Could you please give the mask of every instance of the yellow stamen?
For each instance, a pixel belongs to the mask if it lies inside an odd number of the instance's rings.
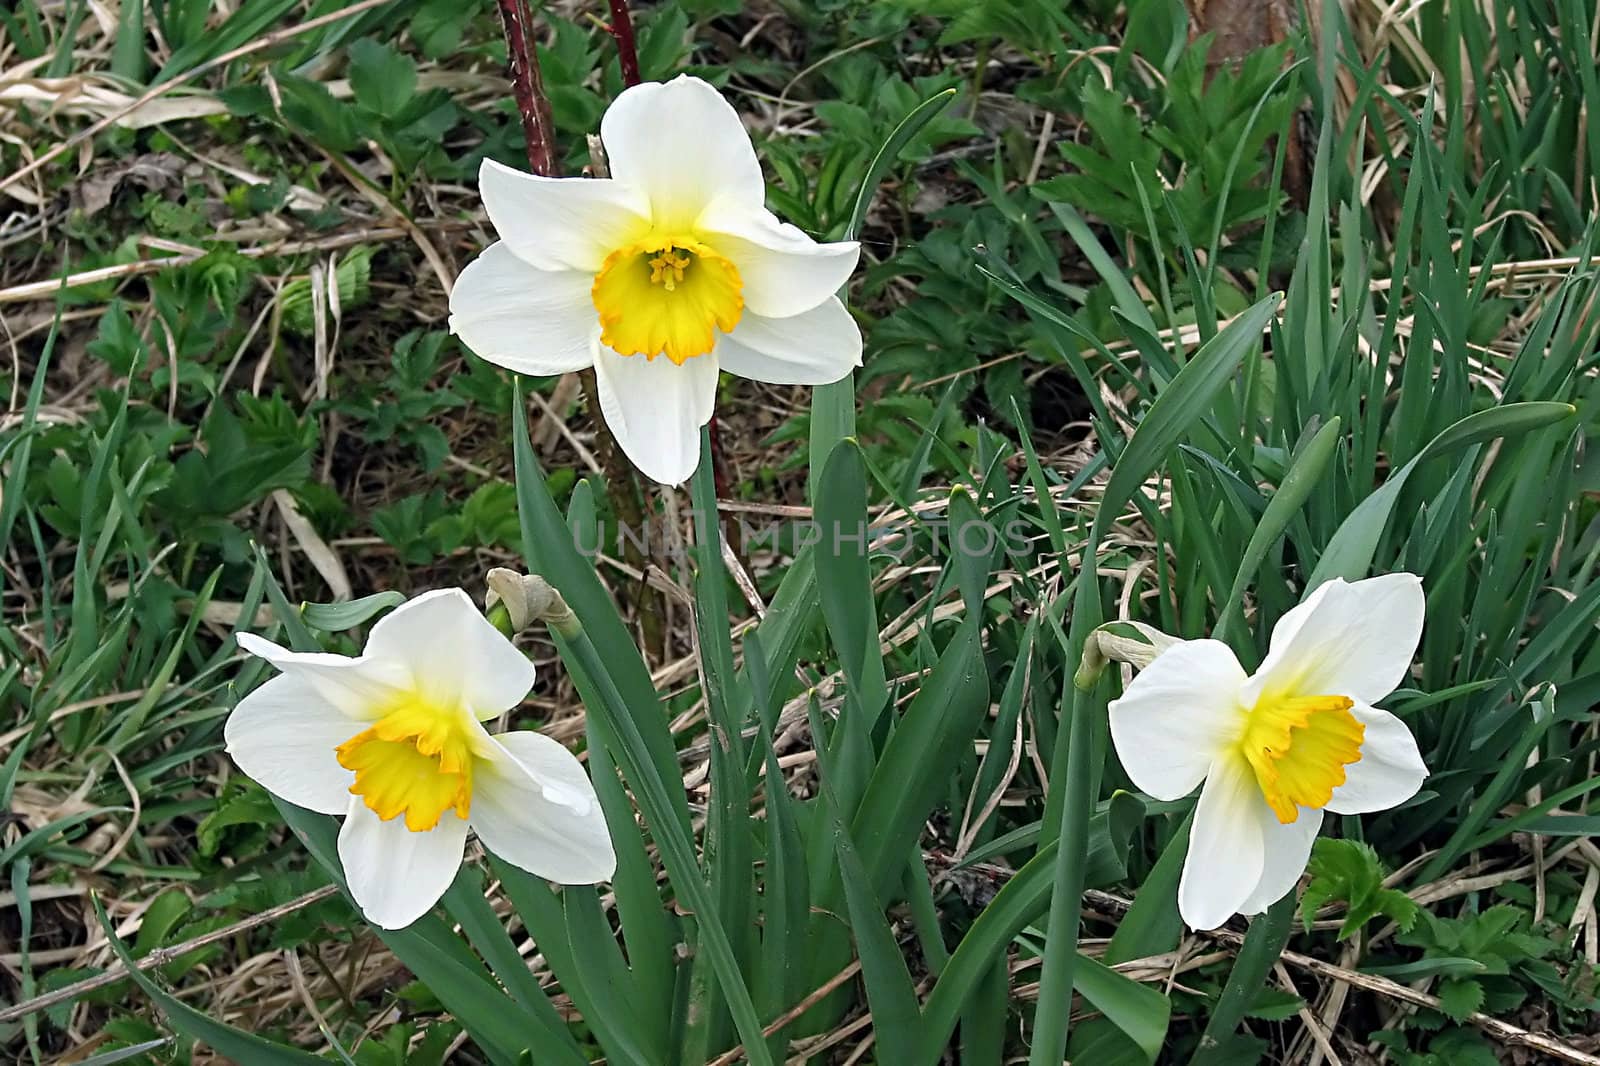
[[[1242,753],[1253,769],[1261,792],[1281,823],[1296,822],[1301,806],[1320,810],[1330,801],[1334,789],[1346,781],[1345,767],[1360,760],[1365,726],[1349,712],[1354,702],[1345,696],[1317,695],[1264,700],[1252,710],[1240,743]]]
[[[356,774],[350,790],[385,821],[404,813],[406,828],[417,833],[435,828],[445,811],[452,808],[464,819],[470,812],[474,761],[473,739],[463,716],[413,699],[395,708],[369,728],[337,747],[339,763]]]
[[[668,292],[675,291],[676,284],[684,281],[686,270],[692,260],[688,255],[673,248],[668,248],[659,255],[649,260],[652,271],[650,280],[652,284],[663,285]]]
[[[643,355],[649,360],[663,354],[677,365],[712,350],[718,331],[731,332],[743,315],[742,278],[732,262],[709,247],[687,236],[651,236],[612,252],[603,263],[590,292],[602,327],[601,342],[623,356]]]

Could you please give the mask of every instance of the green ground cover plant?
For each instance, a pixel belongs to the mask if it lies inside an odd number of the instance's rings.
[[[1396,1063],[1599,1063],[1595,707],[1600,701],[1600,489],[1592,453],[1600,410],[1595,5],[1573,0],[1467,5],[1315,5],[1237,27],[1221,4],[704,0],[627,4],[358,0],[21,1],[0,13],[0,543],[0,1001],[0,1043],[20,1063],[463,1063]],[[841,294],[866,343],[860,368],[816,389],[723,376],[695,475],[671,489],[634,473],[580,375],[518,376],[482,359],[450,332],[451,290],[493,237],[477,187],[484,159],[527,170],[529,140],[501,9],[515,10],[538,65],[552,171],[598,172],[600,119],[627,83],[630,46],[643,81],[705,78],[735,107],[757,144],[771,210],[819,241],[860,240],[862,261]],[[438,907],[402,930],[369,925],[345,891],[334,818],[291,805],[242,773],[222,749],[229,713],[276,673],[236,639],[252,632],[300,652],[360,653],[379,621],[425,590],[461,586],[481,604],[491,569],[543,577],[572,612],[488,610],[538,668],[536,687],[495,728],[541,731],[582,756],[617,853],[613,879],[560,889],[475,845]],[[1158,799],[1136,784],[1108,724],[1163,637],[1220,640],[1248,671],[1265,661],[1274,625],[1326,580],[1417,574],[1427,607],[1413,667],[1383,703],[1415,738],[1429,776],[1392,810],[1329,816],[1298,885],[1262,914],[1195,931],[1177,901],[1196,797]]]

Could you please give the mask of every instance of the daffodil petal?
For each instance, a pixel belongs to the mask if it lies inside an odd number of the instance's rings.
[[[649,228],[649,205],[641,192],[620,181],[603,179],[551,178],[528,174],[485,158],[479,170],[480,193],[491,222],[508,249],[529,265],[546,270],[570,269],[594,274],[611,250],[634,239]]]
[[[1237,695],[1246,675],[1230,648],[1222,642],[1208,639],[1179,642],[1166,650],[1135,677],[1122,697],[1111,702],[1109,710],[1110,732],[1122,765],[1137,787],[1159,800],[1175,800],[1191,792],[1204,778],[1221,751],[1237,739],[1243,718]]]
[[[463,705],[479,720],[489,719],[520,703],[535,683],[534,665],[485,616],[461,588],[448,588],[422,593],[396,608],[373,626],[364,653],[370,659],[399,663],[410,670],[413,690],[441,706]]]
[[[1414,737],[1406,725],[1392,713],[1357,702],[1350,711],[1365,728],[1360,760],[1345,767],[1346,781],[1334,790],[1326,808],[1338,814],[1358,814],[1386,810],[1397,806],[1416,795],[1428,773]]]
[[[1262,810],[1267,809],[1250,768],[1241,758],[1230,755],[1216,759],[1207,777],[1195,811],[1190,841],[1179,885],[1179,911],[1185,923],[1197,931],[1218,928],[1250,898],[1262,880],[1265,863]]]
[[[476,780],[470,822],[485,847],[501,859],[534,875],[561,884],[591,884],[611,879],[617,864],[609,832],[594,789],[579,760],[559,742],[536,732],[518,731],[494,736],[506,757],[484,767]]]
[[[461,865],[469,823],[452,812],[445,812],[436,828],[421,833],[407,830],[403,816],[383,821],[357,797],[352,797],[338,837],[338,851],[347,887],[366,919],[384,929],[402,929],[427,913],[449,887]]]
[[[625,454],[646,475],[664,485],[679,485],[688,479],[698,464],[700,430],[713,414],[718,378],[718,355],[714,352],[688,359],[680,366],[664,356],[648,359],[644,355],[623,356],[601,347],[596,365],[599,400],[605,420]]]
[[[857,242],[818,243],[795,226],[780,221],[768,211],[728,210],[715,205],[700,218],[700,232],[706,243],[731,260],[739,271],[747,313],[781,319],[813,309],[836,294],[845,284],[858,263],[860,249]]]
[[[1406,677],[1420,639],[1425,613],[1425,601],[1420,578],[1410,573],[1394,573],[1350,583],[1337,579],[1327,582],[1282,617],[1274,628],[1267,657],[1245,687],[1244,700],[1251,706],[1264,693],[1345,695],[1359,702],[1372,703],[1392,692]]]
[[[306,677],[284,673],[265,682],[246,695],[229,715],[224,730],[227,752],[242,771],[271,792],[296,805],[325,814],[342,814],[348,806],[353,775],[338,763],[335,748],[363,730],[365,723],[357,722],[329,703]]]
[[[590,295],[593,276],[574,270],[539,270],[522,261],[502,241],[489,246],[461,272],[451,293],[449,327],[480,358],[518,373],[537,376],[561,374],[591,366],[600,326]]]
[[[786,318],[774,319],[746,312],[733,332],[719,337],[716,354],[722,369],[742,377],[771,384],[816,385],[836,382],[861,364],[862,340],[859,328],[839,299],[830,296],[818,307]]]
[[[1264,867],[1258,884],[1237,912],[1248,916],[1261,913],[1293,889],[1305,871],[1311,850],[1324,818],[1322,811],[1301,807],[1296,821],[1286,824],[1280,823],[1270,807],[1262,803],[1258,812],[1264,844]]]
[[[706,81],[685,75],[664,83],[644,83],[625,89],[608,108],[602,120],[601,133],[612,178],[642,191],[649,201],[653,225],[664,231],[694,229],[703,211],[713,204],[730,208],[761,209],[765,196],[765,185],[751,140],[734,108]]]
[[[304,653],[294,652],[253,634],[242,632],[235,635],[241,650],[266,660],[285,674],[303,679],[319,697],[347,716],[358,721],[369,721],[379,717],[409,681],[407,673],[395,663],[376,661],[368,656],[350,657],[326,653]]]

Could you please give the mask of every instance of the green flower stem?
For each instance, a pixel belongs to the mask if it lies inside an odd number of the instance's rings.
[[[574,613],[564,611],[547,618],[562,659],[577,678],[588,683],[600,698],[586,701],[586,709],[608,738],[616,742],[616,753],[655,838],[672,885],[696,919],[698,932],[697,949],[706,954],[721,986],[747,1058],[754,1066],[770,1066],[771,1060],[760,1023],[734,951],[687,832],[675,818],[667,786],[655,772],[649,749],[595,646]]]

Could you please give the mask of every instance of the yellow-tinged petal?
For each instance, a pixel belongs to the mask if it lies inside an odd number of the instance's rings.
[[[533,663],[487,620],[471,598],[459,588],[433,590],[414,597],[378,621],[372,628],[363,658],[399,663],[411,679],[404,694],[440,708],[463,708],[481,722],[518,705],[535,683]],[[375,709],[372,718],[382,717],[407,701],[398,697]]]
[[[1198,786],[1222,754],[1234,748],[1245,722],[1237,691],[1247,675],[1226,643],[1204,639],[1175,643],[1135,677],[1122,697],[1111,702],[1108,713],[1110,732],[1121,763],[1137,787],[1158,800],[1177,800]]]
[[[356,775],[350,792],[360,796],[364,804],[386,822],[403,814],[406,827],[415,833],[434,829],[445,811],[452,808],[459,817],[466,818],[471,810],[472,776],[470,759],[455,771],[444,770],[439,757],[426,754],[413,742],[382,740],[376,728],[358,734],[337,749],[340,763]]]
[[[1368,704],[1381,700],[1404,681],[1421,638],[1426,602],[1419,577],[1408,573],[1393,573],[1354,582],[1333,579],[1316,588],[1303,602],[1286,613],[1274,627],[1268,654],[1245,686],[1241,696],[1248,707],[1263,699],[1318,693],[1337,693]]]
[[[1387,810],[1398,806],[1415,795],[1429,774],[1414,737],[1406,725],[1392,713],[1357,702],[1350,711],[1363,726],[1362,756],[1359,762],[1346,766],[1346,781],[1336,788],[1326,806],[1328,810],[1341,814],[1356,814]]]
[[[819,243],[797,227],[782,222],[767,210],[741,211],[715,207],[700,218],[698,231],[700,238],[735,263],[743,279],[748,311],[773,319],[783,319],[806,312],[833,298],[849,279],[859,260],[858,242]]]
[[[568,269],[594,273],[610,249],[638,238],[650,228],[649,205],[641,191],[620,181],[588,178],[551,178],[525,173],[486,159],[479,169],[479,190],[491,222],[507,247],[529,265],[545,271]]]
[[[406,827],[417,833],[433,829],[447,809],[466,819],[471,811],[476,763],[493,754],[492,742],[473,719],[462,710],[429,703],[418,697],[400,703],[370,728],[350,738],[337,748],[338,763],[355,774],[349,792],[361,797],[366,806],[386,822],[404,814]]]
[[[617,863],[604,815],[591,782],[577,758],[554,739],[534,732],[518,731],[495,736],[500,756],[485,766],[478,781],[472,823],[479,838],[496,856],[539,877],[562,884],[589,884],[612,878]]]
[[[1262,794],[1282,824],[1295,821],[1302,806],[1319,810],[1327,804],[1335,788],[1346,782],[1346,766],[1359,761],[1365,728],[1350,712],[1354,702],[1345,696],[1320,695],[1283,697],[1257,705],[1251,712],[1239,749],[1253,771]]]
[[[483,360],[522,374],[541,376],[560,374],[587,368],[593,363],[599,327],[589,296],[594,272],[571,270],[540,270],[524,262],[502,241],[490,245],[461,272],[450,295],[449,329]]]
[[[1257,807],[1264,845],[1264,865],[1260,880],[1251,893],[1238,908],[1238,913],[1246,915],[1260,914],[1293,889],[1305,871],[1309,855],[1325,818],[1322,811],[1303,811],[1294,822],[1281,823],[1271,809],[1259,803]]]
[[[719,331],[730,332],[738,325],[743,311],[742,280],[731,260],[689,236],[654,236],[618,249],[610,254],[593,282],[591,297],[601,325],[601,343],[621,355],[652,359],[663,355],[677,365],[712,351]]]
[[[327,814],[342,814],[348,806],[350,774],[337,763],[336,747],[362,726],[322,699],[315,685],[302,675],[287,673],[270,679],[247,694],[229,715],[224,729],[227,750],[241,770],[270,791],[301,807]]]
[[[1179,909],[1185,923],[1195,929],[1214,929],[1222,924],[1243,905],[1260,883],[1265,866],[1263,823],[1259,815],[1263,803],[1249,766],[1235,754],[1225,754],[1217,759],[1208,773],[1194,815],[1189,846],[1179,885]]]

